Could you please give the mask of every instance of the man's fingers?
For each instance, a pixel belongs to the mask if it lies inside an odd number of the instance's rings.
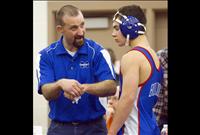
[[[64,92],[64,96],[69,99],[72,100],[74,100],[74,96],[66,92]]]
[[[72,85],[73,89],[73,91],[76,95],[77,96],[81,96],[83,93],[83,91],[80,86],[82,86],[76,83]]]

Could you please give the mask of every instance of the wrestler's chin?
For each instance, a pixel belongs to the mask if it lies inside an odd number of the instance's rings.
[[[125,46],[124,42],[122,45],[122,43],[118,43],[118,46],[121,47]]]

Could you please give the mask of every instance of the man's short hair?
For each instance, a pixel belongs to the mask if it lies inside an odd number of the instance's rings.
[[[64,18],[62,17],[66,15],[71,16],[76,16],[81,12],[80,9],[79,9],[76,7],[72,5],[66,5],[62,7],[56,12],[56,25],[62,25],[63,27],[64,23],[62,19]]]

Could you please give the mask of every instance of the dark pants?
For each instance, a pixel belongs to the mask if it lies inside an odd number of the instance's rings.
[[[158,122],[158,125],[160,129],[161,132],[162,129],[164,124],[168,124],[168,117],[164,116],[162,116]]]
[[[52,121],[48,130],[48,131],[47,135],[107,135],[107,130],[105,121],[103,117],[102,118],[92,121],[88,122],[78,123],[65,123],[54,121]]]

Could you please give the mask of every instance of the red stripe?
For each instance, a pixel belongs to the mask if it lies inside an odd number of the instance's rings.
[[[137,46],[140,48],[142,48],[147,51],[152,58],[153,61],[157,70],[159,71],[160,71],[161,63],[159,61],[159,65],[158,70],[157,68],[154,60],[150,52],[148,52],[150,51],[145,48],[140,46]],[[135,48],[133,48],[129,51],[133,50],[137,50],[137,47]],[[139,51],[139,50],[138,49],[138,51]]]
[[[138,105],[139,107],[139,100],[141,92],[143,86],[141,86],[140,91],[138,95],[137,105],[138,111],[138,135],[140,135],[140,111]]]
[[[142,53],[146,58],[149,62],[151,66],[151,72],[147,80],[146,79],[143,83],[139,84],[139,87],[146,83],[150,78],[152,74],[153,68],[153,66],[149,59],[145,54],[145,53],[140,50],[138,50],[135,48],[131,49],[134,50],[136,50]],[[148,51],[148,50],[147,49],[147,51]]]

